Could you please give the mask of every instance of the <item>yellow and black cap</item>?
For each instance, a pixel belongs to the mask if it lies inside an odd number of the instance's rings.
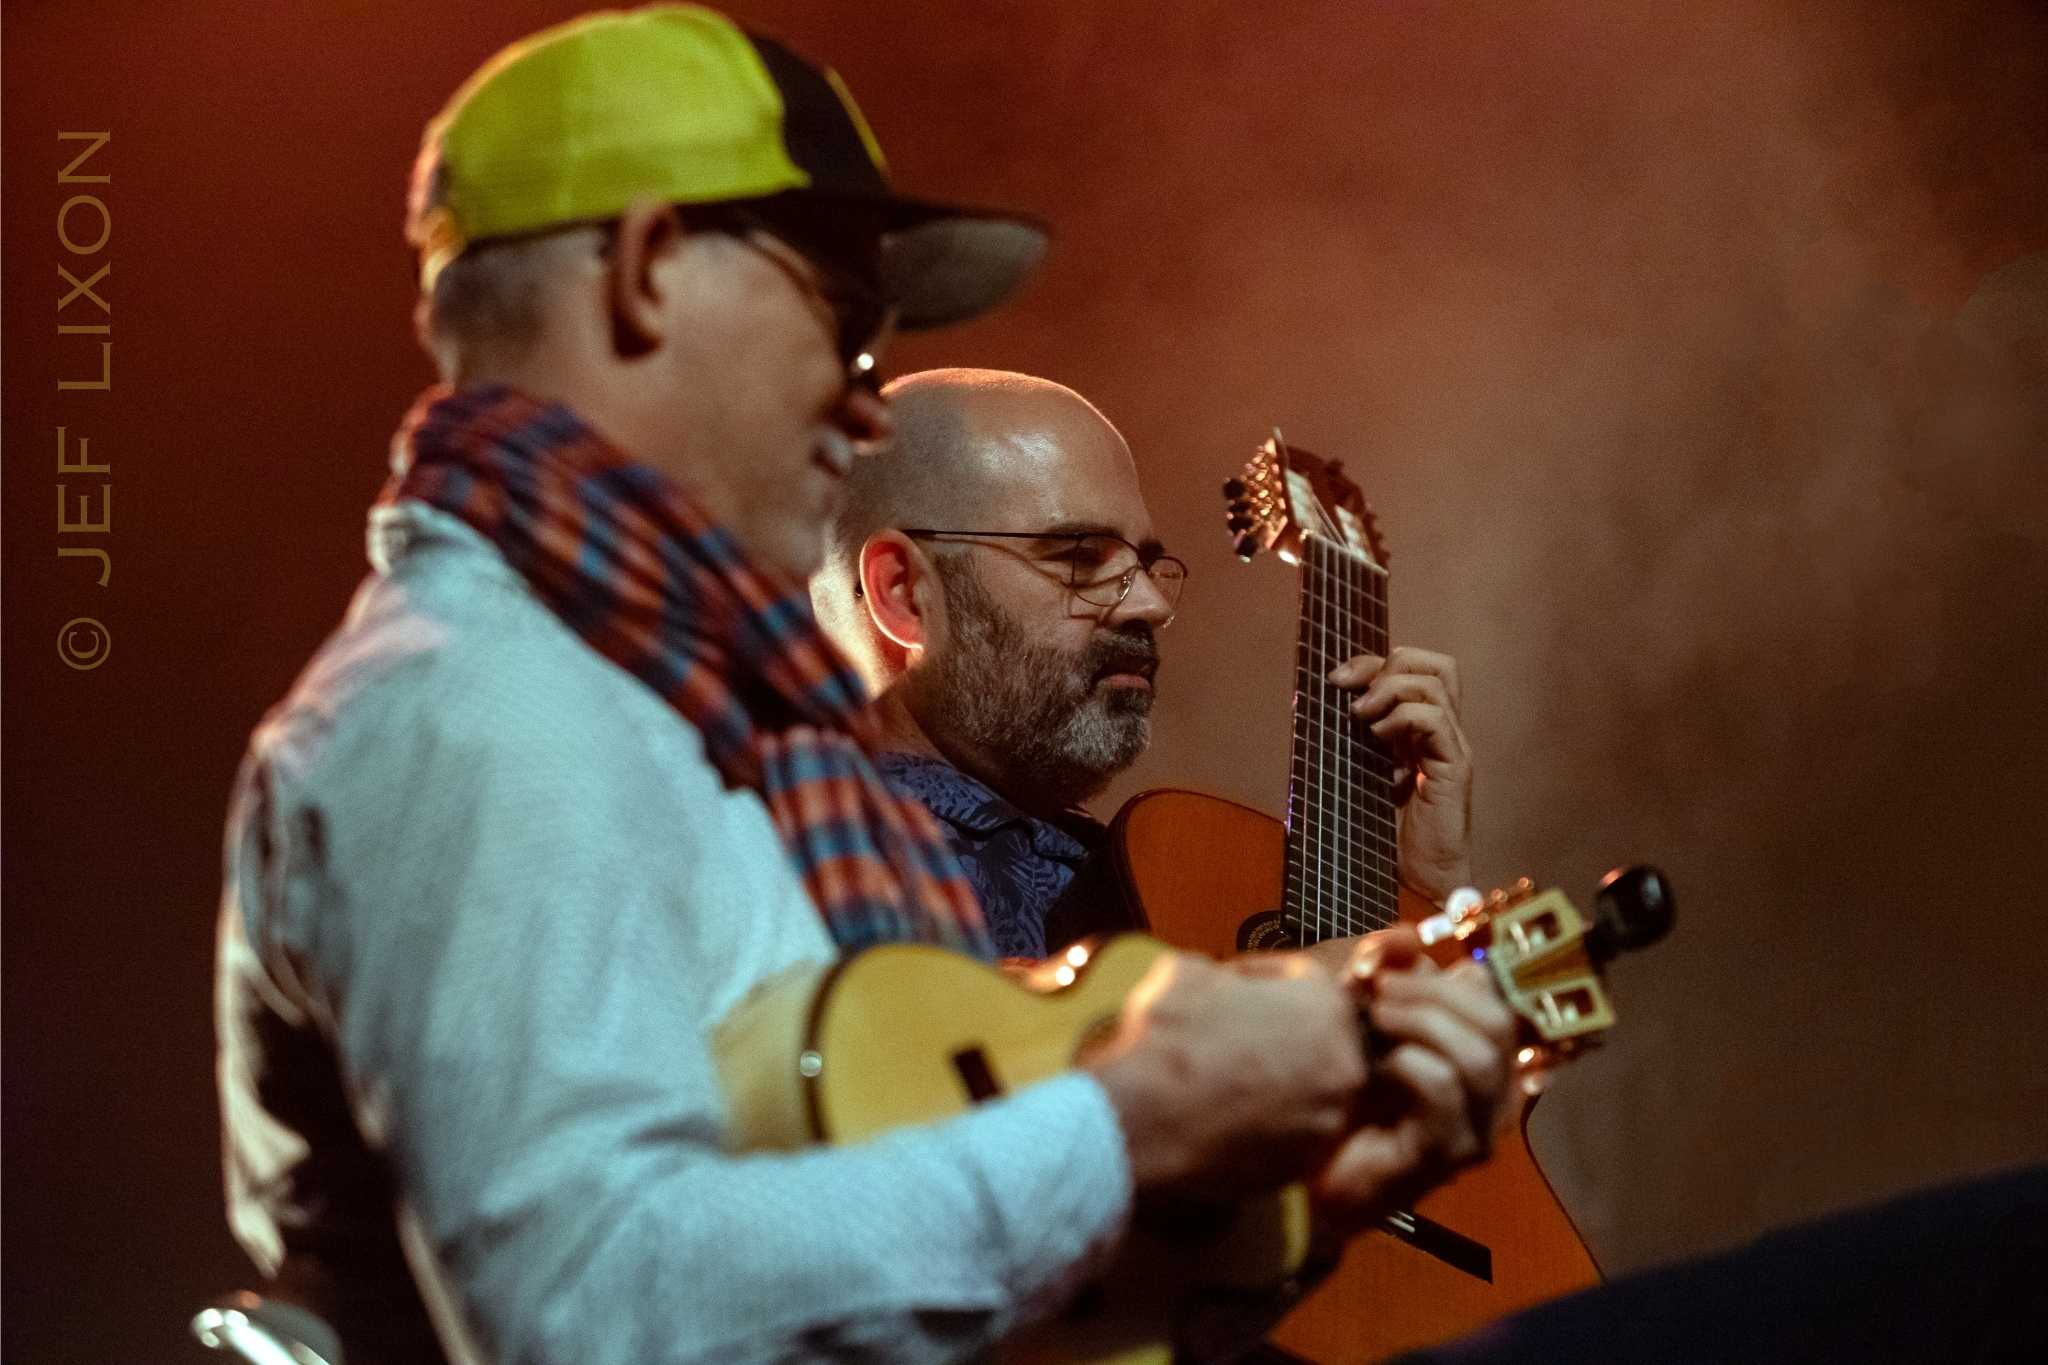
[[[574,223],[607,220],[646,198],[685,206],[795,199],[881,233],[877,281],[903,328],[935,327],[973,317],[1000,302],[1041,260],[1049,243],[1045,225],[1029,216],[906,198],[891,190],[881,149],[845,86],[834,73],[704,7],[665,4],[587,15],[533,35],[496,55],[462,86],[426,130],[409,197],[407,236],[420,255],[423,288],[470,245]]]

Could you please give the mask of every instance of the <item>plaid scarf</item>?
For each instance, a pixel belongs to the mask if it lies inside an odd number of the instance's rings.
[[[561,405],[545,405],[503,386],[428,390],[409,413],[393,444],[393,477],[378,502],[414,499],[457,517],[488,539],[546,605],[591,648],[647,685],[702,735],[709,756],[728,786],[752,788],[761,798],[841,952],[889,941],[924,941],[992,960],[995,951],[973,892],[933,817],[920,803],[889,788],[869,756],[872,716],[865,710],[862,684],[817,625],[804,589],[748,564],[736,540],[658,471],[630,460]]]

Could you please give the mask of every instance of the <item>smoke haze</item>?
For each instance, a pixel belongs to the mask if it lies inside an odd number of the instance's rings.
[[[2039,664],[2048,595],[2048,9],[2015,0],[1966,5],[1299,0],[1285,5],[740,0],[739,15],[831,60],[856,92],[906,186],[1043,212],[1059,233],[1045,276],[990,321],[898,344],[892,368],[981,364],[1041,373],[1088,394],[1131,438],[1161,535],[1193,572],[1164,653],[1153,751],[1105,804],[1147,785],[1195,786],[1277,811],[1285,775],[1295,585],[1281,565],[1231,559],[1217,489],[1274,424],[1363,483],[1391,540],[1396,637],[1459,657],[1479,767],[1479,874],[1496,881],[1526,872],[1584,897],[1607,865],[1646,858],[1670,871],[1681,905],[1673,939],[1615,973],[1622,1031],[1546,1097],[1533,1128],[1550,1173],[1610,1273],[1722,1244],[1801,1215],[2048,1151],[2048,989],[2035,887],[2048,845],[2048,737]],[[431,373],[409,338],[412,274],[398,235],[404,182],[423,122],[494,47],[574,11],[569,4],[176,7],[28,2],[7,10],[7,986],[6,1359],[162,1359],[193,1303],[252,1274],[224,1233],[211,1083],[210,964],[223,806],[245,735],[343,610],[391,428]],[[51,318],[56,129],[112,127],[117,389],[84,419],[121,486],[108,667],[80,676],[49,657],[80,580],[50,553],[48,438],[61,416]]]
[[[1535,1125],[1540,1150],[1607,1267],[1629,1268],[1940,1175],[2042,1153],[2048,1051],[2015,1010],[2048,987],[2041,958],[2014,936],[2044,840],[2042,691],[2032,668],[2047,599],[2048,297],[2048,134],[2039,10],[1901,15],[1865,7],[1558,5],[1500,12],[1455,6],[1184,7],[1160,30],[1069,11],[1034,48],[1061,98],[1030,137],[1086,150],[1018,180],[1066,229],[1053,279],[1007,328],[1004,352],[1095,397],[1133,439],[1162,528],[1196,573],[1168,650],[1153,755],[1112,797],[1150,785],[1196,785],[1276,810],[1284,778],[1292,577],[1230,561],[1214,489],[1273,421],[1365,484],[1393,541],[1396,636],[1460,656],[1480,765],[1481,875],[1529,873],[1582,893],[1608,863],[1650,857],[1672,872],[1684,910],[1672,943],[1618,973],[1625,1026],[1612,1051],[1557,1087]],[[1025,107],[1038,72],[973,66]]]

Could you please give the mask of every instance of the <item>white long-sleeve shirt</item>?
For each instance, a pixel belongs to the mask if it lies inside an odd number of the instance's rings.
[[[694,730],[644,686],[581,643],[482,538],[452,518],[409,503],[372,522],[373,575],[285,701],[256,730],[231,812],[220,955],[221,1075],[231,1223],[260,1266],[273,1270],[286,1249],[323,1256],[346,1284],[351,1253],[390,1237],[393,1221],[453,1353],[515,1365],[616,1365],[824,1357],[914,1360],[968,1356],[1059,1299],[1121,1236],[1131,1182],[1115,1113],[1093,1079],[1072,1073],[940,1122],[860,1145],[783,1154],[730,1154],[709,1033],[753,986],[795,964],[829,959],[834,949],[757,797],[723,787]]]

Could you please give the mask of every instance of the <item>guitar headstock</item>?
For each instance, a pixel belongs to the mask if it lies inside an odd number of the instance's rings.
[[[1668,882],[1654,868],[1639,866],[1609,872],[1596,895],[1596,913],[1589,921],[1561,890],[1538,890],[1526,879],[1482,898],[1476,892],[1454,897],[1444,911],[1416,927],[1433,956],[1476,957],[1490,967],[1503,999],[1521,1019],[1531,1040],[1518,1060],[1532,1072],[1594,1046],[1616,1018],[1601,975],[1605,964],[1618,954],[1646,947],[1660,940],[1670,929],[1675,906]]]
[[[1272,550],[1291,563],[1300,561],[1306,540],[1317,538],[1343,546],[1384,569],[1388,555],[1374,516],[1359,486],[1343,475],[1341,461],[1327,461],[1285,441],[1277,428],[1236,477],[1223,484],[1227,525],[1240,558],[1248,560],[1261,550]]]

